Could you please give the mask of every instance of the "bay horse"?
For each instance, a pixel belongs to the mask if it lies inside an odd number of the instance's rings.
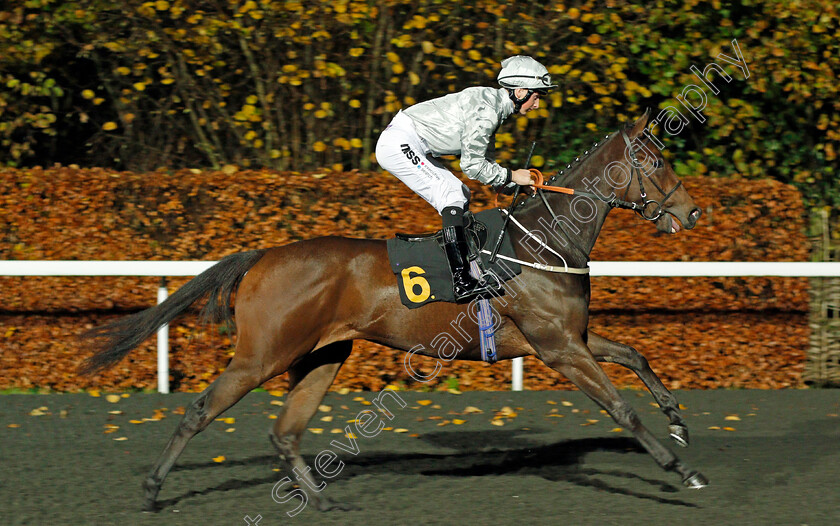
[[[226,369],[187,408],[177,428],[143,484],[146,510],[156,510],[156,499],[165,478],[190,439],[249,392],[275,376],[289,372],[289,392],[269,435],[286,470],[305,474],[311,487],[317,487],[300,453],[300,438],[351,351],[353,339],[364,339],[398,349],[434,356],[433,337],[445,332],[459,316],[465,332],[478,335],[477,322],[463,316],[469,305],[439,302],[408,310],[401,302],[384,240],[323,237],[272,248],[230,255],[187,283],[161,304],[90,331],[96,351],[81,367],[86,374],[113,365],[139,344],[202,298],[209,297],[203,311],[217,321],[232,317],[231,303],[235,292],[235,322],[238,335],[233,358]],[[617,363],[636,372],[669,419],[670,436],[681,446],[688,446],[688,432],[675,399],[638,351],[588,330],[591,279],[587,273],[549,272],[534,267],[583,269],[609,211],[616,207],[633,209],[664,233],[693,228],[701,213],[659,150],[647,136],[648,113],[607,137],[548,183],[565,184],[567,194],[537,191],[514,209],[509,230],[517,258],[526,264],[517,279],[524,285],[518,292],[491,300],[499,319],[495,330],[498,360],[532,355],[566,377],[607,412],[621,428],[628,429],[663,469],[676,472],[688,488],[702,488],[709,480],[686,465],[642,424],[637,414],[623,398],[597,362]],[[469,338],[457,355],[458,359],[481,360],[478,338]],[[322,495],[311,495],[320,510],[340,507]]]

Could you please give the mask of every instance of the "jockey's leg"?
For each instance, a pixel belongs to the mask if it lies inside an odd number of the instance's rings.
[[[468,207],[470,193],[468,188],[437,159],[433,157],[417,133],[410,118],[399,112],[380,136],[376,148],[377,161],[386,170],[393,174],[435,208],[442,216],[445,252],[453,275],[453,285],[456,302],[467,302],[479,295],[495,296],[503,294],[500,284],[493,280],[478,281],[469,274],[469,253],[466,239],[464,215]]]
[[[479,281],[470,275],[469,252],[465,230],[464,209],[456,206],[446,206],[442,211],[443,234],[444,248],[453,276],[453,291],[456,302],[467,302],[479,295],[484,294],[491,296],[501,295],[503,290],[498,282],[485,280]]]

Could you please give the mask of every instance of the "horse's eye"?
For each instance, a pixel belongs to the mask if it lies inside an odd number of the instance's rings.
[[[659,158],[658,158],[654,161],[653,166],[653,167],[657,169],[662,167],[664,164],[664,163],[663,159]]]

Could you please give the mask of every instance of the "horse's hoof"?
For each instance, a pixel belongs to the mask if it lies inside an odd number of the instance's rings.
[[[144,500],[143,511],[148,512],[156,512],[160,509],[156,501],[160,488],[153,478],[147,478],[142,485],[144,492]]]
[[[688,488],[693,489],[700,489],[705,487],[709,485],[709,480],[705,476],[698,472],[693,472],[683,480],[683,484]]]
[[[689,447],[689,432],[686,426],[677,424],[673,424],[669,426],[670,437],[674,440],[674,442],[681,447]]]

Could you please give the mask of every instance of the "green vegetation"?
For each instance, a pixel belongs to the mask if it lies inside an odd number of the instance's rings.
[[[738,69],[719,60],[733,79],[716,96],[707,91],[706,123],[696,122],[664,143],[679,173],[771,177],[797,185],[811,207],[840,208],[840,194],[835,165],[840,139],[840,100],[834,72],[840,71],[837,6],[829,2],[768,0],[631,2],[626,0],[553,2],[484,0],[479,2],[424,0],[316,1],[234,0],[199,2],[184,0],[25,0],[0,10],[0,142],[11,166],[49,165],[55,162],[145,171],[159,167],[222,167],[226,164],[292,170],[369,168],[377,135],[399,107],[473,85],[493,85],[500,59],[515,53],[530,54],[547,64],[561,86],[532,117],[514,117],[498,133],[500,159],[522,161],[531,139],[541,138],[534,164],[549,169],[563,165],[601,136],[646,109],[670,106],[685,85],[698,83],[689,66],[702,69],[722,52],[732,56],[731,40],[737,39],[751,73],[747,80]]]

